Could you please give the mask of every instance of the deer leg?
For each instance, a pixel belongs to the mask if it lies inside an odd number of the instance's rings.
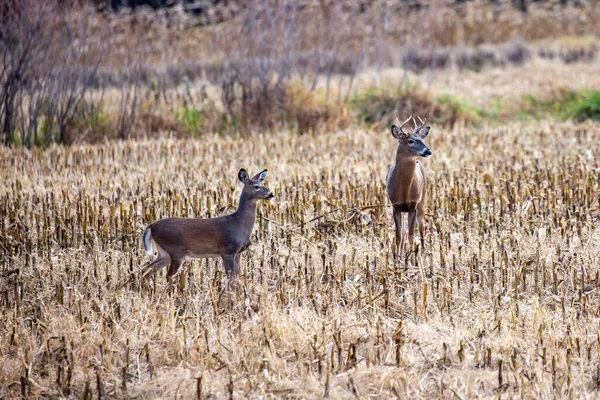
[[[167,279],[169,279],[177,273],[184,261],[183,259],[172,259],[167,274]]]
[[[238,252],[235,257],[234,271],[234,275],[238,277],[241,273],[241,265],[240,261],[241,257],[241,252]]]
[[[239,253],[234,255],[227,255],[222,257],[228,279],[227,285],[227,289],[235,288],[238,287],[237,279],[236,279],[239,272]]]
[[[418,213],[417,216],[417,225],[419,229],[420,239],[421,244],[421,248],[423,248],[424,244],[424,233],[423,218],[422,214]]]
[[[152,272],[160,269],[170,264],[172,260],[168,254],[159,253],[159,256],[152,262],[143,268],[141,274],[141,278],[144,278]]]
[[[409,212],[408,219],[408,227],[409,245],[412,247],[414,243],[414,231],[417,213],[414,209],[413,211]]]
[[[399,257],[399,254],[404,251],[404,238],[403,223],[402,212],[398,210],[394,210],[395,234],[395,243],[396,253]]]
[[[222,259],[225,270],[227,277],[231,279],[236,277],[235,276],[235,255],[224,255],[226,256],[222,256]]]
[[[423,221],[424,209],[424,202],[421,202],[417,208],[416,211],[416,220],[419,230],[421,244],[421,248],[425,247],[424,246],[424,225]]]

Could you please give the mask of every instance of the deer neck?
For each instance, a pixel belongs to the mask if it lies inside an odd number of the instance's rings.
[[[411,155],[397,154],[396,159],[396,164],[393,172],[392,181],[396,183],[396,195],[403,196],[408,193],[412,185],[414,179],[417,166],[417,158]]]
[[[251,233],[255,223],[256,217],[257,199],[249,198],[244,190],[242,192],[239,203],[238,208],[234,214],[233,214],[237,221],[241,225],[241,230],[249,236]]]

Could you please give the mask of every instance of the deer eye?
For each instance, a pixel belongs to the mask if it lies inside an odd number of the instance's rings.
[[[411,140],[408,140],[408,144],[410,144],[411,145],[415,143],[415,141],[413,139],[409,139]]]
[[[254,187],[255,190],[258,190],[259,188],[258,184],[257,186],[256,184]]]

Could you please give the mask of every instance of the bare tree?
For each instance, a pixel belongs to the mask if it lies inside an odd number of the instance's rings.
[[[44,24],[53,10],[52,2],[39,3],[34,0],[9,0],[2,7],[2,12],[0,18],[0,51],[2,55],[2,63],[0,67],[0,126],[2,130],[2,141],[6,144],[10,144],[14,138],[16,126],[16,115],[20,109],[19,99],[24,95],[26,85],[35,86],[35,64],[45,53],[50,41],[50,35],[43,35],[46,27]]]
[[[34,0],[10,0],[2,8],[0,19],[0,50],[2,57],[0,68],[0,125],[3,144],[10,144],[17,139],[29,147],[39,140],[39,133],[45,134],[44,140],[56,140],[63,143],[66,139],[67,131],[79,112],[81,103],[93,84],[103,54],[101,46],[91,46],[93,36],[88,23],[88,14],[79,9],[77,18],[71,18],[71,7],[62,7],[59,0],[38,1]]]
[[[133,63],[133,66],[130,70],[131,82],[127,84],[122,84],[120,91],[120,98],[119,111],[117,121],[117,134],[120,139],[128,139],[132,129],[136,122],[142,81],[141,76],[142,66],[140,61],[141,57]]]

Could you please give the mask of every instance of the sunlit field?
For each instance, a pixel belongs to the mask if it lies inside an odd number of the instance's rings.
[[[12,0],[0,6],[0,399],[106,399],[597,399],[600,393],[600,7],[588,0],[255,1],[225,0]],[[142,268],[156,257],[146,254],[141,235],[150,223],[166,217],[212,218],[236,211],[243,186],[237,175],[244,167],[252,177],[267,168],[266,186],[276,198],[259,201],[250,247],[242,254],[239,280],[229,278],[220,259],[188,259],[172,279],[163,268],[141,279]],[[390,126],[411,116],[426,119],[431,129],[423,142],[434,154],[420,160],[427,174],[424,233],[396,254],[394,221],[386,181],[398,145]],[[244,230],[232,240],[210,230],[212,242],[245,245]]]
[[[393,222],[383,181],[394,158],[395,142],[387,130],[371,131],[353,128],[326,135],[300,136],[284,132],[247,138],[206,136],[199,140],[160,139],[32,150],[3,148],[1,156],[0,297],[0,385],[4,397],[161,398],[285,397],[290,398],[390,398],[595,397],[599,383],[600,235],[598,228],[600,184],[598,160],[600,127],[593,123],[574,124],[543,121],[447,129],[433,125],[426,141],[434,155],[423,162],[429,175],[425,246],[417,243],[401,258],[393,259]],[[162,271],[142,283],[136,276],[147,257],[139,240],[145,225],[164,216],[209,217],[234,211],[241,189],[236,173],[241,166],[253,173],[269,168],[266,185],[276,193],[276,201],[260,203],[253,244],[242,256],[242,287],[228,292],[221,260],[194,260],[168,285]]]

